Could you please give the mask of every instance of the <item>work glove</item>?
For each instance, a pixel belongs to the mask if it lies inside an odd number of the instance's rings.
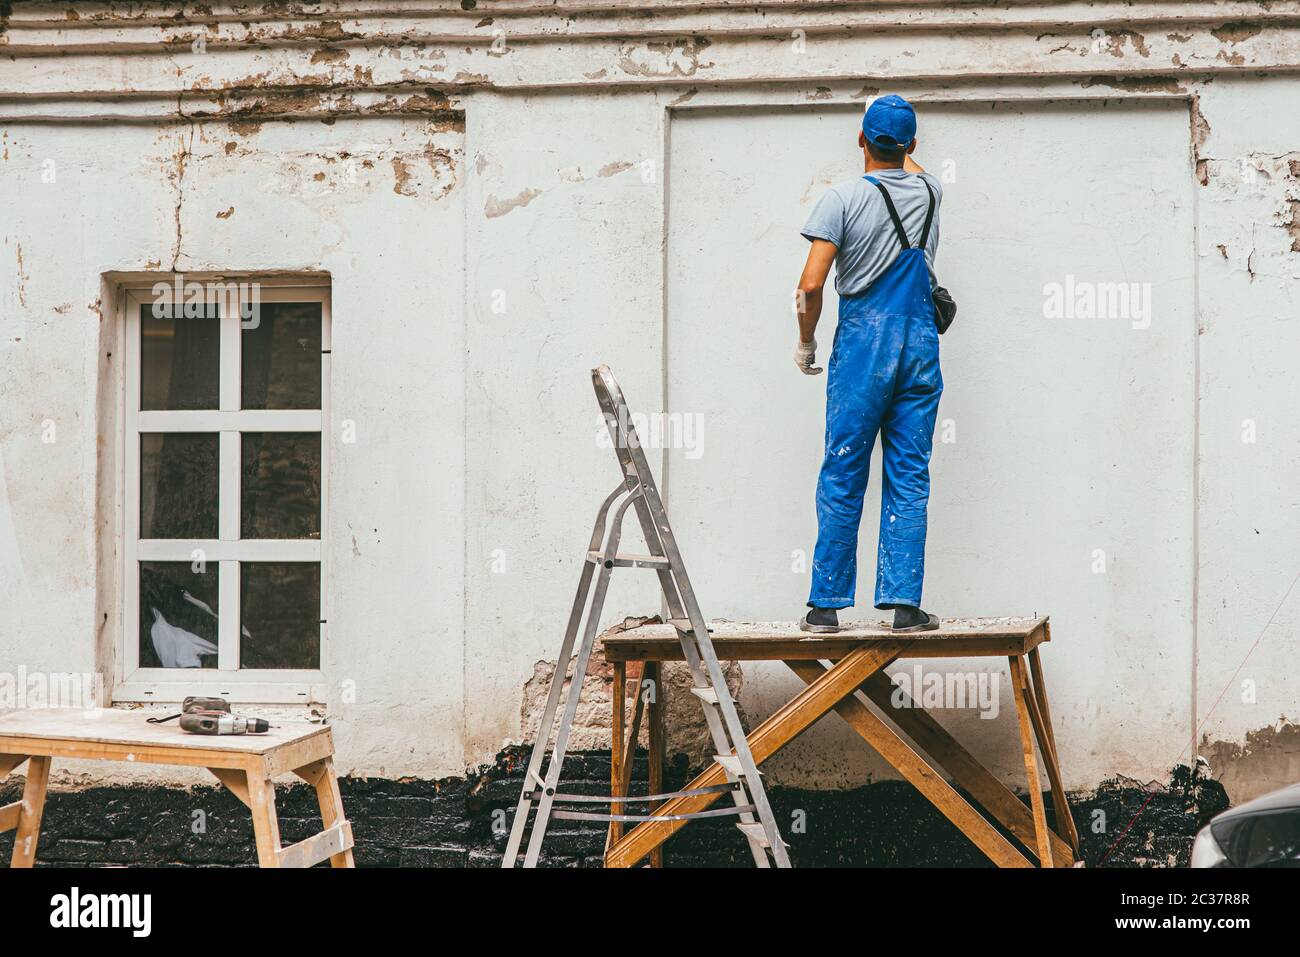
[[[797,367],[806,375],[819,375],[824,371],[822,367],[814,366],[817,343],[815,337],[809,342],[798,341],[794,356]]]

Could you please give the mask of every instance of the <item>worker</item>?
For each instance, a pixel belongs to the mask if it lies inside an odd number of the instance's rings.
[[[879,432],[882,449],[881,505],[875,607],[893,610],[893,631],[904,633],[938,629],[939,619],[921,609],[932,442],[942,384],[932,292],[936,285],[932,264],[938,245],[941,184],[914,161],[916,119],[913,107],[897,94],[877,98],[866,111],[857,140],[864,156],[865,176],[833,185],[816,205],[801,232],[811,243],[796,296],[799,337],[794,360],[802,373],[817,376],[815,331],[822,310],[823,288],[833,261],[836,268],[835,288],[839,298],[838,322],[828,365],[825,452],[816,490],[818,534],[812,565],[810,598],[800,628],[816,634],[839,631],[838,610],[855,604],[858,535],[873,445]]]

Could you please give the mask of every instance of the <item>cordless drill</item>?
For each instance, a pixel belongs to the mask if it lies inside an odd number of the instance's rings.
[[[212,735],[263,733],[269,731],[269,724],[265,719],[245,717],[231,714],[229,703],[221,698],[188,697],[183,701],[179,724],[181,729],[190,733]]]

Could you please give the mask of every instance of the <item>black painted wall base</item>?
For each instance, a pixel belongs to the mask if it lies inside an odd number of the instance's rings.
[[[221,787],[185,789],[154,786],[114,786],[49,793],[38,853],[39,865],[254,866],[256,859],[249,811]],[[514,748],[499,755],[495,765],[470,776],[436,781],[344,778],[341,782],[345,809],[353,825],[358,867],[498,867],[528,751]],[[883,781],[846,791],[813,791],[775,787],[768,791],[796,867],[861,866],[990,866],[986,858],[908,783]],[[1216,781],[1187,783],[1186,768],[1154,796],[1135,781],[1112,778],[1092,793],[1070,795],[1087,865],[1126,866],[1186,866],[1194,834],[1202,822],[1228,805]],[[691,823],[666,844],[667,866],[753,866],[742,836],[727,819]],[[548,833],[544,865],[601,867],[604,827],[558,820]],[[321,828],[313,790],[300,783],[278,789],[279,818],[284,843],[303,839]],[[566,763],[565,789],[584,793],[609,793],[609,753],[573,754]],[[684,760],[668,768],[667,786],[677,789],[690,778]],[[0,785],[0,805],[19,799],[21,780]],[[0,836],[0,864],[7,865],[12,849],[13,831]],[[1116,841],[1149,797],[1150,803],[1117,846]],[[646,762],[640,755],[635,777],[644,782]]]

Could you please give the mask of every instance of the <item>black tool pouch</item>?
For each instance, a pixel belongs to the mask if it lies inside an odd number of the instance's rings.
[[[956,303],[946,288],[939,286],[934,289],[932,296],[935,312],[935,324],[940,335],[947,331],[956,315],[957,309]]]

